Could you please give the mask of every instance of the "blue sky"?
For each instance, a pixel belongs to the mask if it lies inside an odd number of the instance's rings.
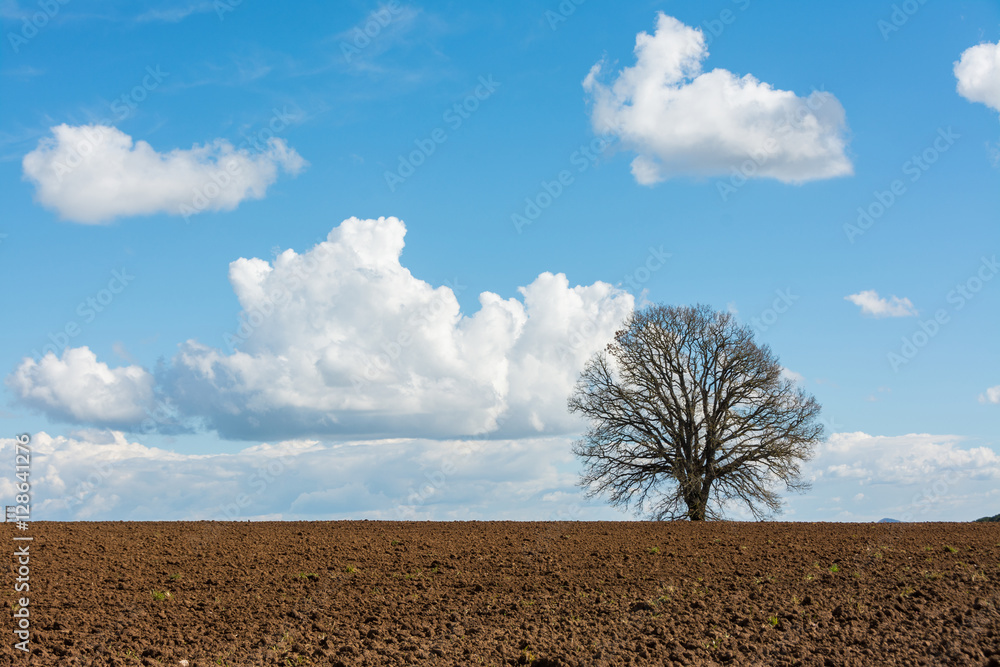
[[[1000,280],[994,280],[1000,244],[1000,7],[995,3],[843,2],[835,8],[794,2],[513,2],[499,7],[465,3],[317,3],[306,8],[252,2],[2,2],[0,167],[5,213],[0,224],[0,272],[8,321],[0,335],[6,394],[0,421],[6,433],[36,434],[36,505],[51,518],[211,518],[243,496],[239,518],[620,518],[628,516],[582,497],[569,447],[581,425],[565,414],[566,387],[633,305],[706,303],[736,312],[823,406],[831,438],[808,467],[813,491],[788,498],[786,519],[869,520],[891,515],[962,521],[998,511],[1000,397]],[[261,461],[283,449],[294,453],[259,494]],[[434,487],[411,503],[414,488]]]

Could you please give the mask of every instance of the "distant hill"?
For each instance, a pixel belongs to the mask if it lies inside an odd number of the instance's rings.
[[[900,521],[896,519],[890,518],[883,518],[878,521],[878,523],[900,523]]]
[[[991,517],[985,517],[975,520],[975,522],[1000,522],[1000,513]]]

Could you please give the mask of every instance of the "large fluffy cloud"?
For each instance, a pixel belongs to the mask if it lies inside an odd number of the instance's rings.
[[[985,43],[972,47],[963,52],[959,61],[955,63],[954,72],[958,81],[957,88],[960,95],[973,102],[980,102],[1000,112],[1000,41],[996,44]]]
[[[570,286],[564,274],[544,273],[520,290],[520,300],[486,292],[479,295],[479,311],[463,315],[455,292],[464,286],[433,286],[413,276],[400,262],[406,229],[399,219],[360,220],[353,217],[332,230],[324,241],[302,254],[287,249],[272,261],[241,258],[230,264],[230,280],[243,309],[238,324],[220,348],[189,340],[157,376],[159,391],[153,418],[162,423],[160,405],[177,411],[181,418],[198,419],[229,439],[283,439],[314,435],[451,437],[488,433],[511,436],[564,433],[577,430],[581,424],[567,413],[566,400],[586,359],[608,342],[635,304],[632,295],[601,281],[588,286]],[[52,398],[31,404],[55,415],[80,415],[80,422],[107,426],[98,409],[81,410],[78,395],[57,390],[54,376],[20,373],[26,378],[13,386],[24,400],[39,394]],[[107,400],[132,392],[109,379],[104,389]]]
[[[96,355],[87,347],[65,349],[60,359],[50,352],[38,361],[26,357],[5,382],[24,404],[44,412],[57,420],[78,423],[99,423],[109,425],[126,425],[138,423],[145,417],[153,402],[153,377],[140,366],[131,366],[112,369],[105,363],[97,361]]]
[[[186,413],[202,415],[225,436],[234,437],[287,437],[316,433],[450,436],[498,431],[506,433],[559,433],[575,426],[566,412],[566,399],[586,358],[604,345],[633,306],[632,296],[605,283],[570,287],[565,276],[545,273],[520,291],[522,300],[485,292],[479,296],[479,310],[469,317],[461,312],[455,292],[463,286],[434,286],[413,276],[398,260],[404,244],[405,224],[394,218],[363,220],[351,218],[332,230],[327,239],[301,255],[288,249],[271,261],[241,258],[230,265],[230,280],[244,310],[228,351],[188,341],[180,351],[165,382],[173,399]]]
[[[255,445],[234,453],[188,454],[143,445],[116,431],[89,430],[63,436],[33,435],[33,518],[50,520],[233,520],[419,519],[423,520],[623,518],[621,514],[606,507],[589,507],[576,483],[577,474],[567,438],[476,441],[397,440],[389,442],[332,443],[314,440],[297,440]],[[0,493],[12,498],[16,492],[11,476],[0,477]],[[12,461],[14,439],[0,439],[0,456]]]
[[[876,290],[867,290],[844,297],[845,299],[860,307],[864,314],[878,318],[887,317],[900,317],[915,316],[917,312],[910,299],[898,297],[894,295],[888,298],[880,297]]]
[[[130,136],[113,127],[99,125],[73,126],[63,124],[52,128],[52,136],[44,138],[23,160],[24,178],[35,184],[37,200],[44,206],[54,210],[64,219],[89,224],[103,223],[120,216],[160,213],[188,216],[203,211],[233,210],[245,199],[260,199],[277,178],[279,168],[296,175],[306,166],[305,160],[281,139],[271,138],[260,151],[234,147],[226,140],[216,140],[210,144],[160,153],[145,141],[134,142]]]
[[[616,135],[625,147],[639,153],[632,163],[632,172],[639,183],[650,184],[683,174],[705,175],[724,174],[751,158],[757,164],[751,175],[795,183],[852,174],[852,164],[845,154],[846,115],[839,101],[829,93],[817,91],[802,99],[792,92],[776,89],[748,74],[740,77],[722,68],[703,73],[702,63],[708,55],[703,32],[660,12],[655,34],[639,33],[635,44],[636,65],[623,69],[609,86],[600,80],[603,64],[594,65],[583,84],[592,101],[592,120],[595,131]]]

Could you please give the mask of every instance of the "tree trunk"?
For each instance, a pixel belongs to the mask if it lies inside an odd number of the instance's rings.
[[[710,487],[713,480],[705,479],[702,482],[698,493],[692,493],[685,499],[688,509],[688,518],[692,521],[702,521],[706,520],[707,506]]]
[[[707,503],[701,499],[700,495],[697,495],[686,498],[686,502],[688,509],[688,519],[691,521],[704,521],[705,519],[707,507]]]

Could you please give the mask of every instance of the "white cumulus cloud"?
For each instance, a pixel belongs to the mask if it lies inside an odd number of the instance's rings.
[[[971,101],[985,104],[995,110],[1000,111],[1000,42],[996,43],[984,43],[970,48],[963,52],[960,59],[954,66],[954,73],[958,81],[957,88],[960,95]]]
[[[412,275],[400,262],[406,230],[402,221],[392,218],[348,219],[329,233],[326,239],[300,255],[290,248],[272,259],[241,258],[230,263],[229,279],[243,309],[221,348],[188,339],[170,362],[157,372],[155,404],[175,411],[160,426],[197,421],[232,439],[285,439],[316,435],[391,437],[455,437],[490,433],[497,437],[568,433],[581,429],[580,419],[568,413],[566,401],[588,357],[606,345],[634,307],[633,295],[604,282],[572,287],[564,274],[542,273],[513,299],[483,291],[477,312],[463,314],[456,293],[466,288],[460,284],[434,286]],[[68,392],[57,375],[34,372],[34,362],[26,359],[12,380],[23,400],[54,415],[78,415],[81,422],[103,424],[106,413],[139,416],[138,406],[149,398],[149,391],[135,392],[135,385],[150,379],[139,367],[111,370],[84,348],[64,354],[83,367],[66,375],[100,376],[99,393]]]
[[[24,178],[34,184],[36,200],[45,207],[56,211],[63,219],[88,224],[106,223],[118,217],[159,213],[188,216],[204,211],[233,210],[244,200],[263,198],[268,187],[276,181],[280,169],[294,175],[306,168],[307,162],[281,139],[272,137],[261,152],[235,148],[227,141],[218,139],[209,144],[159,153],[146,141],[137,141],[117,128],[100,125],[71,126],[64,124],[51,128],[52,135],[41,140],[37,148],[26,155],[22,162]]]
[[[138,423],[146,417],[147,410],[153,403],[153,376],[141,367],[135,365],[112,369],[107,364],[97,361],[96,354],[86,347],[64,349],[61,359],[51,352],[38,361],[26,357],[6,380],[8,386],[23,404],[43,412],[55,419],[68,422],[107,425],[122,425]]]
[[[777,89],[749,74],[741,77],[725,69],[701,70],[708,53],[703,32],[659,12],[655,34],[638,33],[635,47],[636,65],[624,68],[609,85],[600,81],[604,63],[595,64],[582,83],[592,102],[592,123],[596,132],[613,134],[622,141],[622,145],[638,154],[632,163],[632,173],[639,183],[649,185],[677,175],[725,175],[749,161],[754,163],[741,171],[748,177],[773,178],[783,182],[797,183],[852,174],[854,168],[845,153],[847,131],[844,108],[831,93],[816,91],[804,98],[789,91]]]
[[[507,433],[563,433],[579,424],[567,414],[566,400],[586,359],[605,344],[634,306],[633,296],[606,283],[571,287],[563,274],[544,273],[519,291],[521,300],[486,292],[479,295],[479,310],[469,316],[461,312],[456,294],[462,284],[434,286],[412,275],[399,261],[406,231],[403,221],[391,217],[374,220],[349,219],[331,231],[326,240],[302,254],[287,249],[271,262],[256,258],[235,260],[230,266],[230,280],[244,312],[226,351],[191,341],[182,346],[165,381],[172,398],[185,413],[202,416],[227,437],[257,437],[263,428],[268,437],[292,437],[314,433],[433,435],[438,437],[500,431]]]
[[[987,403],[1000,404],[1000,385],[988,388],[979,398],[980,402]]]
[[[894,295],[888,298],[880,297],[876,290],[867,290],[844,297],[844,299],[850,301],[861,308],[863,314],[878,318],[887,317],[904,317],[917,315],[917,311],[911,301],[907,298],[900,298]]]

